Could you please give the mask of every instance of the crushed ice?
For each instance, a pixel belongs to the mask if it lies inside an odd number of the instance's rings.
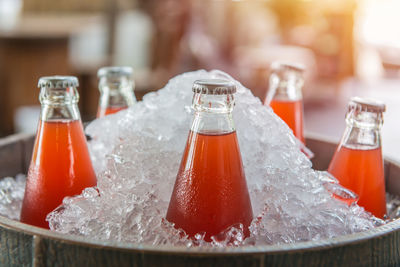
[[[322,239],[367,230],[383,223],[383,221],[371,216],[356,204],[348,205],[332,197],[333,192],[343,198],[355,198],[354,194],[338,185],[336,180],[327,173],[313,170],[310,161],[300,150],[291,131],[270,109],[262,105],[258,98],[254,97],[249,90],[238,84],[234,117],[254,213],[254,220],[250,227],[251,236],[244,240],[242,225],[235,225],[212,238],[212,242],[208,243],[203,240],[204,234],[200,233],[193,239],[188,238],[182,230],[176,229],[164,218],[189,130],[192,115],[190,107],[192,96],[191,86],[195,80],[207,78],[233,79],[223,72],[217,71],[208,72],[201,70],[180,75],[170,80],[164,88],[156,92],[147,94],[141,102],[129,109],[94,121],[88,126],[86,131],[92,138],[89,145],[98,180],[98,188],[86,188],[80,196],[65,198],[62,205],[47,216],[51,229],[60,232],[88,236],[94,239],[111,240],[156,245],[203,246],[251,245],[276,244]]]
[[[6,177],[0,180],[0,215],[5,216],[11,219],[18,220],[20,219],[20,211],[21,211],[25,188],[26,176],[22,174],[18,174],[15,178],[10,177]]]

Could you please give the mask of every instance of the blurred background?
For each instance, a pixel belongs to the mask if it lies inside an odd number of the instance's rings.
[[[268,89],[269,66],[275,59],[301,63],[306,66],[304,94],[306,133],[321,135],[338,142],[345,126],[344,116],[349,98],[355,95],[375,97],[387,103],[383,133],[384,153],[395,157],[400,147],[400,128],[397,117],[400,112],[400,18],[400,0],[165,0],[7,0],[0,0],[0,137],[19,132],[35,133],[39,110],[37,82],[40,76],[60,74],[77,75],[80,81],[80,108],[83,120],[88,121],[95,118],[99,96],[96,73],[98,68],[107,65],[126,65],[134,67],[135,93],[138,99],[148,92],[159,89],[172,77],[183,72],[200,69],[220,69],[226,71],[253,91],[255,95],[263,99]]]

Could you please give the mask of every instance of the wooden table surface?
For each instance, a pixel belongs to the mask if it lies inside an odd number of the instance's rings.
[[[9,29],[0,29],[0,38],[5,39],[5,38],[40,39],[45,39],[68,38],[72,35],[81,32],[85,25],[102,22],[103,18],[101,15],[94,14],[76,15],[64,14],[58,15],[30,15],[29,14],[21,16],[21,17],[13,28]]]
[[[342,135],[345,128],[345,116],[348,100],[354,96],[361,96],[375,98],[386,103],[386,111],[384,115],[384,122],[382,130],[382,138],[383,154],[400,162],[400,79],[389,78],[368,82],[363,82],[353,78],[345,81],[340,85],[339,92],[336,99],[327,99],[324,103],[316,105],[305,103],[305,128],[306,132],[315,133],[327,137],[331,140],[338,142]]]
[[[69,54],[69,44],[70,38],[92,23],[98,23],[103,18],[98,15],[53,15],[49,16],[27,15],[20,19],[13,29],[5,30],[0,30],[0,90],[1,94],[0,101],[0,135],[7,135],[13,133],[13,119],[16,109],[21,106],[28,105],[39,105],[38,98],[39,91],[37,87],[38,80],[41,76],[58,75],[76,75],[71,65]]]

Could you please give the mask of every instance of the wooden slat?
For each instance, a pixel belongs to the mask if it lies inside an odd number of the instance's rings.
[[[354,267],[359,266],[374,266],[378,267],[383,266],[400,266],[400,257],[399,250],[400,236],[399,231],[394,231],[390,234],[376,238],[372,238],[363,242],[356,242],[345,244],[341,246],[332,247],[328,247],[324,249],[309,249],[292,253],[270,254],[265,254],[264,266],[305,266],[309,267],[328,266],[335,267],[350,266]]]
[[[34,256],[39,257],[42,261],[37,261],[38,265],[36,266],[85,266],[89,267],[96,266],[94,267],[122,266],[120,267],[129,266],[135,267],[138,266],[144,266],[141,252],[128,251],[124,251],[116,249],[103,248],[99,247],[75,244],[44,238],[40,245],[42,249],[35,250],[39,252]]]
[[[198,266],[221,267],[239,267],[243,266],[250,267],[256,267],[263,266],[263,255],[254,254],[242,255],[237,255],[233,254],[229,255],[217,255],[210,257],[210,255],[194,255],[164,254],[160,254],[144,253],[143,256],[144,257],[143,266],[156,266],[165,267],[172,266],[181,267]]]
[[[26,234],[16,230],[0,227],[0,266],[32,266],[32,245],[33,235]]]
[[[21,136],[17,135],[13,135],[6,138],[0,139],[0,177],[2,178],[6,176],[13,176],[24,171],[22,162],[23,152],[22,144],[21,140]]]

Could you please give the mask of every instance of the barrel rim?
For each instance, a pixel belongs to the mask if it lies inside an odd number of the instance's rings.
[[[161,245],[162,246],[146,245],[134,243],[92,239],[87,237],[68,234],[64,234],[19,222],[0,215],[0,227],[16,231],[25,234],[31,235],[35,238],[52,240],[58,242],[104,249],[136,253],[157,254],[173,254],[197,256],[209,256],[252,255],[262,254],[266,255],[312,251],[316,251],[329,249],[349,244],[356,244],[366,242],[371,239],[391,234],[395,230],[400,230],[400,218],[386,224],[366,231],[315,241],[298,242],[290,244],[251,246],[220,248],[215,248],[193,247],[189,248],[181,246]],[[337,143],[316,134],[307,134],[308,139],[334,144]],[[400,162],[389,157],[385,157],[385,162],[400,166]]]
[[[45,238],[64,243],[69,243],[75,245],[84,245],[92,247],[103,248],[114,250],[119,250],[140,253],[161,253],[174,254],[226,256],[232,254],[239,255],[270,254],[277,254],[291,252],[291,253],[298,252],[322,250],[350,244],[355,244],[367,241],[371,239],[384,236],[400,229],[400,218],[386,224],[366,231],[315,241],[298,242],[291,244],[252,246],[221,248],[217,248],[191,247],[191,248],[166,245],[156,246],[131,243],[126,242],[106,241],[91,239],[87,237],[64,234],[33,226],[10,219],[0,215],[0,226],[6,228],[17,231],[21,233],[28,234],[41,238]]]

